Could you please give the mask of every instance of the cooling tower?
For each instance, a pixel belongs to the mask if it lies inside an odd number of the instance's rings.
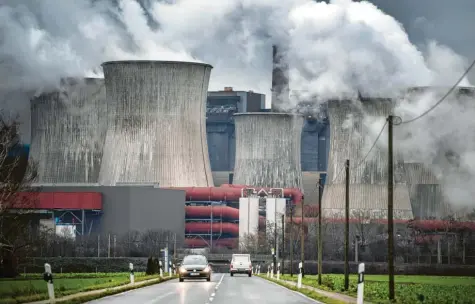
[[[304,120],[302,116],[282,113],[268,113],[241,113],[235,114],[236,153],[235,162],[233,183],[260,187],[283,188],[302,188],[301,156],[300,152],[301,144],[301,136]]]
[[[106,109],[104,80],[92,78],[80,79],[69,79],[62,80],[60,89],[54,92],[43,94],[33,99],[31,103],[31,141],[30,154],[33,159],[38,162],[38,183],[97,183],[101,164],[104,139]]]
[[[350,158],[350,217],[387,218],[387,150],[381,150],[376,146],[363,163],[362,162],[369,148],[365,140],[364,115],[385,118],[390,114],[393,106],[390,100],[376,99],[361,102],[341,101],[329,101],[328,106],[328,114],[330,122],[330,147],[327,177],[322,200],[322,213],[329,218],[335,217],[339,218],[344,217],[345,199],[345,160]],[[403,178],[403,160],[395,155],[394,177],[395,181],[394,196],[394,218],[399,219],[413,219],[408,189]]]
[[[445,98],[443,103],[425,117],[410,124],[401,126],[404,135],[409,134],[408,144],[404,142],[405,138],[402,139],[402,144],[408,145],[411,163],[405,163],[405,172],[411,196],[411,202],[415,217],[423,219],[443,218],[456,212],[463,203],[460,201],[471,201],[475,191],[471,190],[473,186],[473,173],[470,168],[470,162],[463,164],[465,160],[470,159],[475,151],[475,142],[472,137],[475,132],[474,126],[471,122],[475,113],[475,87],[458,87],[454,92]],[[417,105],[417,108],[431,106],[444,97],[450,88],[446,87],[416,87],[409,89],[404,97],[405,106]]]
[[[288,64],[286,60],[282,51],[282,48],[275,45],[273,45],[273,58],[272,81],[272,95],[271,106],[273,112],[279,112],[283,109],[285,109],[285,104],[288,104],[289,92],[289,70]]]
[[[108,105],[107,131],[104,152],[104,159],[100,173],[100,182],[105,185],[114,185],[118,183],[135,183],[158,184],[162,187],[184,187],[191,186],[204,187],[213,186],[207,146],[205,117],[207,90],[212,66],[200,63],[156,61],[117,61],[103,63]]]

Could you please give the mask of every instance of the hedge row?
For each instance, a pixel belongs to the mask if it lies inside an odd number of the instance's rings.
[[[74,258],[66,257],[64,258],[31,258],[26,263],[19,265],[18,271],[21,273],[25,272],[28,273],[40,273],[44,272],[44,264],[48,263],[52,266],[52,271],[58,273],[82,273],[103,272],[107,273],[118,272],[125,272],[129,271],[129,263],[133,263],[135,272],[146,272],[147,258]]]

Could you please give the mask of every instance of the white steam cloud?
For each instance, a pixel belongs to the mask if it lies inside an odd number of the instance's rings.
[[[293,108],[298,102],[318,96],[318,100],[355,97],[359,91],[362,95],[392,97],[406,87],[436,85],[447,86],[453,84],[467,66],[467,61],[446,47],[431,41],[423,52],[414,46],[399,22],[366,1],[334,0],[328,3],[309,0],[212,0],[138,1],[132,0],[43,0],[39,1],[19,0],[4,0],[0,10],[0,91],[31,90],[58,84],[60,77],[101,75],[100,64],[105,61],[135,59],[200,61],[214,65],[209,89],[218,90],[230,85],[236,90],[251,90],[266,94],[269,106],[271,93],[272,44],[284,46],[290,69],[290,89],[299,91],[298,98],[292,98],[287,109]],[[412,156],[434,155],[434,147],[446,134],[440,134],[440,128],[429,119],[422,125],[413,125],[411,136],[399,137]],[[436,101],[427,97],[411,101],[410,105],[400,109],[407,117],[416,115]],[[470,119],[463,110],[458,117],[453,113],[445,117],[445,133],[465,130],[460,117]],[[374,139],[383,124],[372,119],[368,126],[368,138]],[[452,112],[454,106],[447,102],[444,108],[432,114],[436,117],[443,109]],[[462,140],[453,146],[473,152]],[[28,99],[16,103],[20,109],[28,108]]]

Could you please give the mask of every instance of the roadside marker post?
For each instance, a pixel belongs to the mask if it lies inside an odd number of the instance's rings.
[[[360,263],[358,266],[358,276],[357,295],[357,304],[363,304],[364,292],[364,279],[365,265],[364,263]]]
[[[47,287],[50,303],[54,303],[55,299],[54,287],[53,282],[53,277],[51,267],[51,265],[47,263],[44,264],[45,271],[43,275],[44,280],[47,282]]]
[[[170,260],[169,265],[169,272],[168,270],[169,277],[172,277],[172,273],[173,271],[172,267],[172,263]]]
[[[257,268],[257,274],[260,275],[260,271],[261,265],[258,265]]]
[[[280,261],[277,265],[277,280],[280,280],[280,268],[281,266]]]
[[[302,286],[302,278],[303,264],[301,261],[299,264],[299,271],[297,283],[297,287],[299,290]]]
[[[172,263],[173,275],[176,275],[177,270],[176,272],[176,266],[177,265],[173,264]]]
[[[268,265],[267,268],[267,278],[270,278],[270,265]]]
[[[270,274],[271,278],[274,278],[274,268],[275,266],[273,262],[271,265],[271,273]]]
[[[162,261],[159,261],[159,270],[160,278],[163,278],[163,266]]]
[[[133,264],[131,263],[129,263],[130,277],[130,283],[133,284],[134,284],[135,280],[134,275]]]

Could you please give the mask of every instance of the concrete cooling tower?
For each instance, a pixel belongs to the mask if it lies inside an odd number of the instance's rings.
[[[97,183],[102,157],[105,127],[106,103],[104,80],[95,78],[77,79],[69,78],[62,80],[60,89],[54,92],[43,94],[33,99],[31,103],[31,140],[30,155],[38,164],[38,183],[42,184],[57,183]]]
[[[414,148],[409,148],[412,162],[405,164],[405,173],[410,191],[412,207],[416,218],[427,219],[439,219],[458,212],[457,207],[461,205],[460,198],[465,196],[473,197],[473,173],[469,170],[470,165],[462,165],[464,159],[470,159],[475,151],[475,140],[466,140],[475,133],[474,125],[469,122],[475,114],[475,87],[458,87],[453,93],[446,97],[443,103],[423,119],[411,123],[405,132],[414,136],[409,143]],[[404,98],[407,105],[416,104],[426,104],[433,105],[447,93],[450,87],[415,87],[408,90]],[[421,141],[420,145],[414,144]]]
[[[236,147],[236,152],[233,183],[259,187],[286,188],[302,188],[301,155],[301,136],[304,119],[299,115],[280,113],[240,113],[234,115],[235,121]]]
[[[104,159],[100,173],[100,183],[106,185],[135,183],[158,184],[162,187],[184,187],[191,186],[204,187],[213,186],[207,145],[205,117],[207,90],[212,66],[200,63],[155,61],[118,61],[103,63],[107,95],[108,111],[106,140],[104,150]]]
[[[385,118],[390,114],[393,106],[392,101],[379,99],[360,101],[328,101],[328,112],[330,123],[330,146],[328,170],[326,183],[322,199],[322,212],[326,218],[344,218],[345,198],[345,165],[346,159],[350,159],[350,218],[387,218],[387,151],[378,150],[377,145],[362,164],[362,162],[369,148],[365,140],[364,115]],[[408,189],[403,178],[403,160],[395,155],[395,162],[394,177],[395,181],[394,196],[394,219],[413,219]]]

